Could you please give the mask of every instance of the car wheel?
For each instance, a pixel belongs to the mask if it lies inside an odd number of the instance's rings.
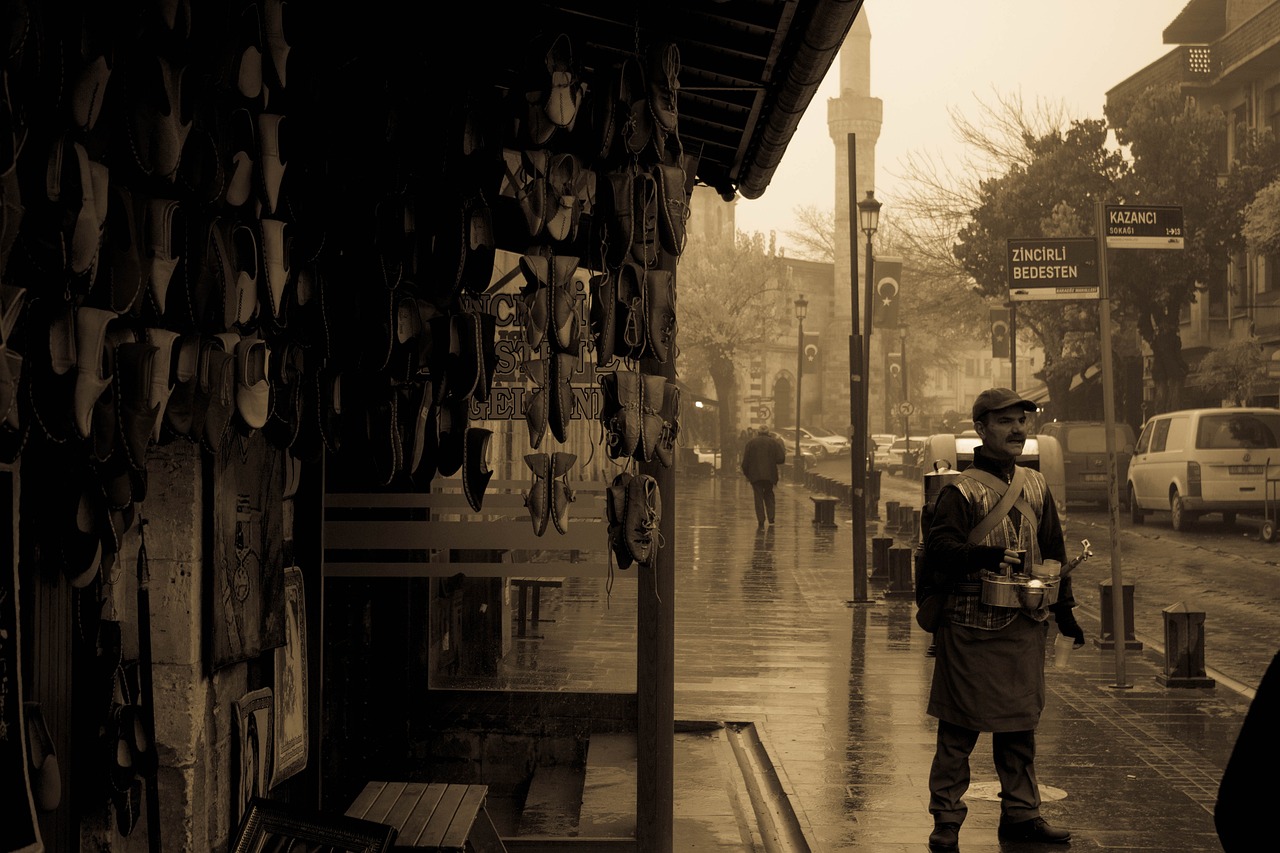
[[[1236,512],[1223,512],[1222,517],[1224,524],[1228,526],[1234,526],[1236,522],[1237,516]]]
[[[1276,541],[1276,526],[1274,522],[1268,519],[1263,522],[1260,527],[1259,533],[1261,540],[1268,543],[1272,543]]]
[[[1145,520],[1145,512],[1139,507],[1132,485],[1127,491],[1127,498],[1131,521],[1135,525],[1142,525]]]
[[[1186,510],[1184,505],[1184,501],[1180,494],[1175,490],[1171,496],[1170,502],[1171,524],[1173,530],[1180,532],[1188,530],[1196,518],[1195,514]]]

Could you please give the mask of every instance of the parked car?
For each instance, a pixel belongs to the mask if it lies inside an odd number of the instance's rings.
[[[898,437],[893,434],[885,434],[872,434],[871,439],[875,446],[873,458],[874,468],[881,470],[886,470],[890,459],[890,450],[893,443]]]
[[[1065,517],[1066,503],[1064,497],[1066,493],[1065,478],[1061,446],[1056,436],[1028,436],[1018,457],[1018,464],[1037,470],[1043,475],[1055,500],[1060,515]],[[982,443],[976,431],[971,429],[957,435],[945,433],[931,435],[925,440],[921,468],[924,473],[945,469],[964,470],[973,464],[974,449]]]
[[[1277,479],[1280,468],[1280,409],[1250,407],[1179,410],[1154,416],[1147,421],[1138,439],[1128,471],[1127,494],[1132,521],[1139,525],[1151,511],[1169,511],[1173,530],[1185,530],[1202,514],[1219,512],[1226,523],[1233,524],[1239,511],[1262,516],[1266,510],[1268,479]]]
[[[800,449],[801,455],[810,461],[821,459],[828,455],[828,449],[826,445],[802,430],[800,437]],[[796,445],[796,432],[794,428],[788,427],[781,427],[774,430],[775,434],[783,441],[788,457],[794,453]]]
[[[805,428],[801,426],[801,435],[813,438],[819,442],[826,448],[826,452],[831,455],[840,455],[848,453],[851,447],[850,438],[840,435],[820,427]]]
[[[1039,436],[1054,436],[1061,443],[1065,476],[1065,500],[1069,503],[1099,503],[1105,505],[1109,502],[1108,466],[1105,423],[1098,421],[1054,421],[1039,426]],[[1125,484],[1136,440],[1132,429],[1127,423],[1114,424],[1114,448],[1116,455],[1117,484]],[[1126,490],[1122,486],[1117,489],[1122,505],[1127,498]]]
[[[888,452],[888,459],[884,467],[890,474],[901,474],[918,465],[925,446],[925,440],[914,438],[908,439],[904,437],[895,439]]]

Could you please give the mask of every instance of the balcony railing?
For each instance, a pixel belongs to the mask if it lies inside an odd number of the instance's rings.
[[[1180,88],[1199,87],[1211,84],[1216,77],[1215,52],[1213,48],[1204,46],[1181,46],[1175,48],[1165,55],[1107,91],[1108,108],[1137,96],[1150,87],[1177,84]]]

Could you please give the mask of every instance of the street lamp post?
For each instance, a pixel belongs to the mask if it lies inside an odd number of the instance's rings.
[[[859,363],[855,372],[860,372],[861,382],[858,391],[859,398],[852,408],[857,414],[853,422],[851,457],[855,517],[862,519],[860,524],[855,521],[855,530],[854,553],[854,602],[868,601],[867,579],[865,570],[866,534],[866,521],[870,497],[867,451],[870,428],[869,405],[870,334],[872,325],[873,261],[871,239],[877,229],[881,204],[875,199],[873,191],[868,190],[865,199],[857,204],[859,227],[866,235],[864,291],[864,308],[859,329],[857,319],[856,272],[853,276],[854,284],[853,300],[854,336],[861,334],[861,348],[857,353],[851,345],[851,362],[856,358]]]
[[[804,342],[803,323],[806,316],[808,303],[801,293],[794,302],[795,314],[798,321],[796,388],[795,440],[793,469],[795,473],[795,482],[802,482],[803,472],[803,464],[800,449],[801,404],[802,381],[804,362]]]

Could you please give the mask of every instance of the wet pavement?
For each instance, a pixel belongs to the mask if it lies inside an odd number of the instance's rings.
[[[815,525],[814,490],[786,480],[778,486],[777,524],[757,531],[749,486],[738,476],[678,479],[676,551],[675,850],[857,851],[861,853],[926,850],[932,822],[927,810],[927,779],[936,724],[924,711],[933,660],[925,655],[929,637],[913,623],[913,598],[886,596],[886,581],[871,579],[866,602],[854,603],[849,507],[837,507],[834,529]],[[1116,687],[1114,650],[1096,648],[1097,614],[1082,607],[1079,616],[1091,642],[1061,667],[1047,667],[1048,701],[1039,730],[1037,767],[1047,820],[1073,831],[1071,849],[1220,851],[1211,816],[1218,782],[1250,697],[1221,683],[1211,690],[1161,686],[1162,660],[1151,647],[1124,653],[1128,685]],[[543,593],[542,618],[530,637],[517,640],[502,666],[503,687],[617,692],[635,690],[635,569],[617,573],[612,583],[580,577]],[[961,851],[1041,849],[1036,845],[1003,843],[995,837],[1000,808],[988,734],[974,751],[968,819],[961,833]],[[894,535],[872,520],[868,535]]]

